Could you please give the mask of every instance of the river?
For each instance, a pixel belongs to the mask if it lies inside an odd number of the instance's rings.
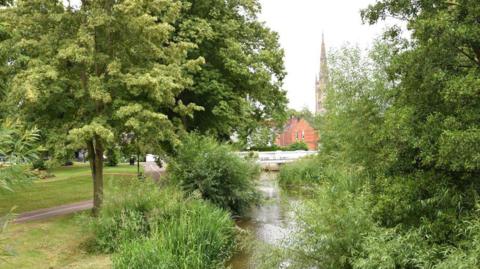
[[[262,173],[258,187],[265,199],[261,205],[254,208],[244,217],[237,220],[237,225],[242,228],[250,232],[256,240],[265,243],[272,245],[277,245],[287,236],[293,225],[292,220],[293,211],[290,205],[295,201],[284,192],[281,191],[276,178],[278,173]],[[229,264],[232,269],[252,269],[256,268],[254,256],[255,257],[259,248],[253,247],[251,251],[240,252],[235,254]]]

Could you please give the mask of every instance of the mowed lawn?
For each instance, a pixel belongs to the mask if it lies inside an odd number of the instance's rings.
[[[36,180],[30,184],[16,187],[14,192],[4,191],[0,191],[0,216],[5,214],[15,207],[13,213],[19,213],[38,209],[47,208],[92,199],[93,195],[93,185],[89,165],[81,163],[77,163],[73,166],[69,167],[63,167],[49,171],[55,176],[45,180]],[[130,180],[134,180],[136,173],[136,166],[131,166],[123,164],[116,167],[105,167],[104,172],[105,173],[104,182],[106,191],[113,186],[118,185]]]
[[[85,213],[78,215],[72,215],[54,218],[47,220],[24,223],[20,224],[10,224],[4,232],[0,234],[0,245],[3,250],[7,250],[10,254],[0,258],[0,269],[35,268],[111,268],[111,261],[109,255],[98,255],[87,252],[88,241],[92,236],[85,227],[89,215]]]

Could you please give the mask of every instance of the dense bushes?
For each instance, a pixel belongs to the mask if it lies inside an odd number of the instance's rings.
[[[174,187],[165,187],[161,190],[155,184],[139,182],[117,189],[115,194],[109,195],[101,214],[92,224],[94,236],[93,248],[98,251],[108,253],[113,253],[114,268],[213,268],[225,262],[232,252],[235,241],[235,231],[234,224],[228,213],[204,201],[193,198],[184,197],[183,193]]]
[[[222,208],[227,209],[235,213],[241,213],[252,205],[258,202],[260,196],[255,187],[255,180],[259,174],[259,167],[251,161],[243,159],[231,151],[231,149],[227,146],[219,144],[213,139],[193,134],[185,137],[182,144],[177,148],[175,157],[169,164],[167,172],[171,181],[178,184],[188,193],[198,192],[203,199],[210,201],[214,204]]]

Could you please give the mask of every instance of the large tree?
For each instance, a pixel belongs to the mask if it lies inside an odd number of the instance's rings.
[[[195,112],[195,117],[183,120],[188,129],[211,134],[221,139],[228,139],[234,131],[244,140],[263,123],[274,121],[281,122],[286,119],[286,95],[282,87],[285,74],[283,61],[284,51],[280,48],[278,34],[267,28],[257,17],[261,7],[257,0],[248,1],[228,0],[183,0],[184,3],[190,6],[188,12],[184,12],[181,17],[181,29],[185,28],[189,35],[201,39],[198,43],[198,47],[191,52],[192,57],[204,57],[206,62],[201,71],[194,75],[194,83],[178,96],[187,104],[191,102],[201,104],[204,110]],[[200,32],[199,28],[209,30]]]
[[[17,0],[13,6],[0,10],[0,21],[2,26],[11,36],[0,44],[1,51],[7,51],[8,58],[4,61],[12,78],[8,81],[7,100],[10,109],[10,117],[20,117],[26,122],[42,129],[49,145],[58,149],[71,145],[87,148],[94,186],[94,214],[98,214],[102,203],[103,189],[103,157],[106,146],[111,143],[123,141],[132,137],[154,146],[165,140],[175,140],[176,121],[166,115],[172,111],[184,118],[200,107],[193,104],[185,105],[177,98],[184,88],[192,85],[191,75],[205,60],[197,55],[188,58],[188,51],[195,47],[181,32],[187,28],[176,27],[178,18],[185,7],[181,1],[171,0],[82,0],[80,5],[73,7],[67,6],[61,0]],[[197,30],[202,31],[201,25],[196,25]]]
[[[393,17],[405,21],[412,35],[406,50],[399,47],[399,53],[394,57],[390,72],[392,80],[398,82],[397,93],[393,100],[387,120],[388,127],[385,134],[395,155],[389,159],[396,160],[392,165],[392,172],[410,172],[416,169],[444,174],[461,184],[469,184],[470,180],[477,181],[480,170],[480,92],[480,6],[477,0],[410,0],[402,1],[382,0],[363,11],[363,19],[372,24],[387,17]],[[397,41],[400,37],[398,29],[389,32]]]

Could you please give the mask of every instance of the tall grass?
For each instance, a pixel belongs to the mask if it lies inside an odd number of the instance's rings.
[[[281,167],[278,178],[281,186],[299,186],[305,184],[315,184],[320,183],[324,175],[324,169],[322,165],[318,160],[318,157],[314,156],[315,157],[307,157],[292,163],[286,164]]]
[[[109,195],[101,214],[92,224],[94,235],[93,249],[100,252],[113,253],[114,268],[217,268],[226,261],[232,253],[235,242],[235,229],[229,213],[202,200],[185,196],[183,192],[173,186],[165,186],[160,189],[153,183],[134,182],[129,186],[125,186],[114,191],[115,193]]]
[[[180,268],[185,269],[196,268],[200,269],[205,268],[223,268],[224,263],[231,255],[234,245],[234,228],[231,220],[228,215],[221,210],[213,206],[197,200],[188,203],[186,207],[179,216],[165,220],[164,222],[160,223],[158,229],[147,239],[134,240],[123,244],[118,253],[113,256],[114,268]]]

